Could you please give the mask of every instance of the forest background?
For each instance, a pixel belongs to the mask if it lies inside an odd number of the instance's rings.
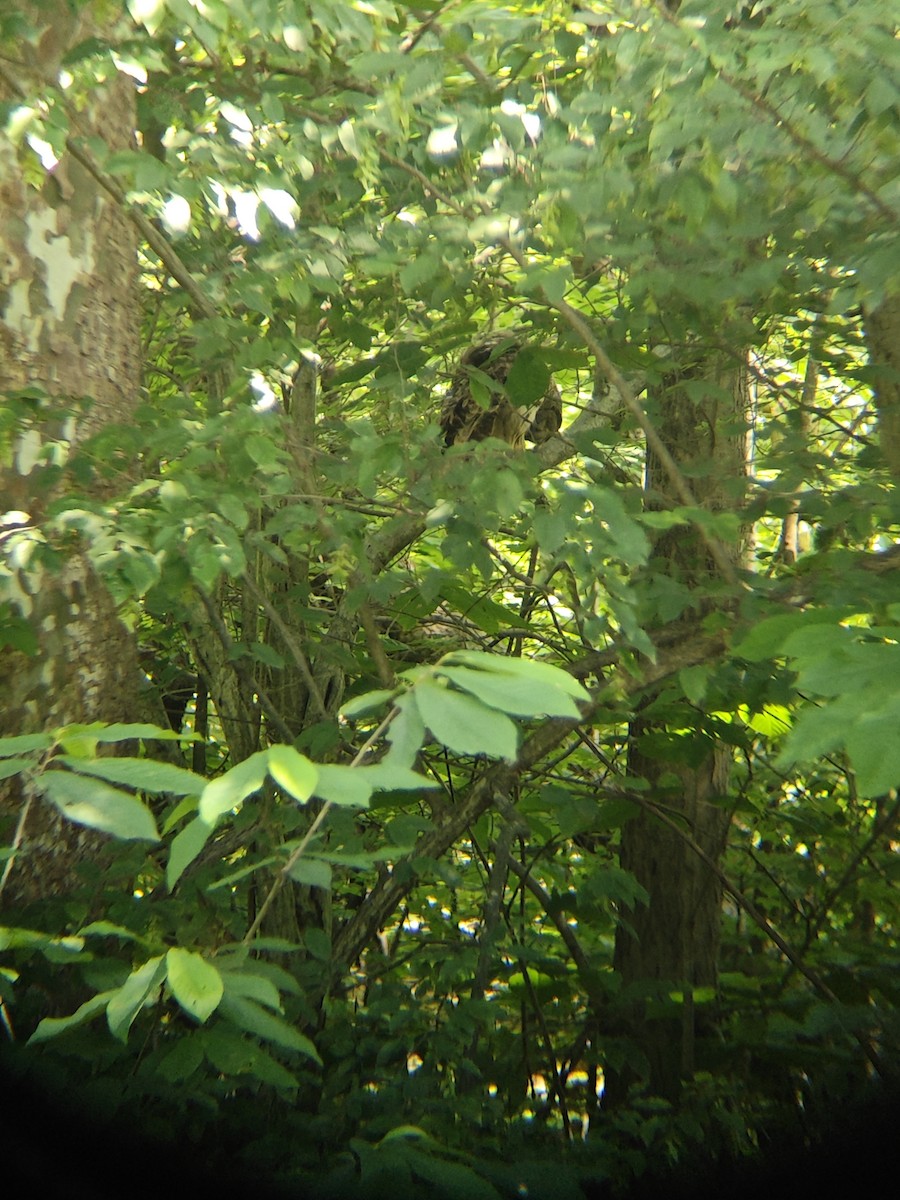
[[[251,0],[36,0],[0,10],[0,451],[2,455],[0,997],[10,1087],[70,1101],[101,1130],[137,1129],[158,1148],[189,1147],[196,1164],[330,1195],[622,1195],[647,1175],[819,1144],[841,1110],[897,1077],[900,666],[896,480],[900,472],[900,257],[897,238],[900,49],[888,0],[617,4]],[[564,400],[560,434],[522,450],[493,439],[444,447],[437,423],[454,379],[476,408],[535,405],[555,379]],[[517,351],[505,376],[459,360],[488,334]]]

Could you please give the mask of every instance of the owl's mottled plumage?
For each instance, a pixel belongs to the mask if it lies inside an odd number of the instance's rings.
[[[544,443],[560,429],[562,414],[562,399],[558,388],[551,378],[543,398],[526,408],[516,407],[505,393],[490,392],[488,408],[483,407],[472,397],[469,368],[476,368],[501,384],[505,384],[515,359],[523,348],[520,342],[507,333],[494,335],[468,348],[462,355],[441,409],[440,424],[446,447],[495,436],[515,448],[521,448],[526,439],[536,444]]]

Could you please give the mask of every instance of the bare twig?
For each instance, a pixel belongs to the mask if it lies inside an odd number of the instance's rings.
[[[245,571],[241,578],[279,634],[291,655],[318,710],[321,717],[328,719],[329,715],[325,702],[311,669],[309,662],[291,630],[276,609],[258,586],[250,573]]]

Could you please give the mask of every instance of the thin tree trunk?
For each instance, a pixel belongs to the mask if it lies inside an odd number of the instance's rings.
[[[623,827],[619,861],[649,893],[649,902],[624,914],[617,932],[614,963],[626,995],[622,1031],[647,1058],[649,1090],[676,1102],[683,1078],[692,1074],[697,1023],[694,990],[716,986],[722,892],[718,881],[683,840],[644,809]],[[717,363],[682,375],[660,391],[657,424],[664,443],[687,476],[699,502],[712,511],[736,510],[740,504],[747,473],[748,379],[744,365]],[[650,789],[643,794],[681,824],[704,852],[717,861],[725,848],[730,820],[727,798],[731,753],[698,730],[694,737],[665,727],[665,718],[653,710],[657,694],[651,692],[631,730],[629,774],[646,780]],[[676,619],[688,638],[719,603],[717,569],[694,529],[679,525],[663,533],[656,543],[650,569],[670,586],[674,597],[681,588],[685,606]],[[647,463],[648,506],[659,509],[676,503],[667,477],[652,452]],[[633,1068],[610,1072],[606,1103],[619,1104],[641,1071]],[[735,566],[745,559],[746,534],[730,548]],[[660,1017],[657,1005],[670,1006],[680,994],[679,1016]],[[666,736],[675,752],[666,758]],[[662,598],[661,605],[679,602]]]
[[[900,291],[884,298],[881,303],[866,316],[866,334],[870,362],[875,371],[874,387],[879,421],[879,438],[883,456],[894,479],[900,478]]]

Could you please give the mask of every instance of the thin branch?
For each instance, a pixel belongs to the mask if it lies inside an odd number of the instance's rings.
[[[245,570],[241,578],[281,637],[284,644],[290,653],[317,708],[321,717],[327,720],[329,715],[324,699],[315,679],[308,660],[292,632],[276,609],[258,586],[250,574]]]
[[[839,999],[819,974],[804,962],[800,953],[795,950],[756,906],[681,825],[661,810],[659,806],[638,793],[628,792],[627,799],[667,826],[695,853],[740,908],[744,910],[753,922],[807,980],[818,994],[831,1004],[839,1005]],[[876,1052],[861,1034],[850,1032],[879,1076],[883,1074],[883,1065]]]
[[[523,774],[566,740],[580,724],[590,723],[594,715],[609,706],[612,697],[620,704],[645,689],[658,684],[685,666],[702,662],[720,652],[724,645],[724,635],[686,640],[682,631],[671,654],[655,663],[642,663],[642,677],[637,678],[637,666],[632,670],[621,669],[594,692],[590,704],[578,720],[550,719],[543,722],[525,739],[515,764],[495,763],[475,782],[465,797],[447,809],[445,821],[420,836],[414,849],[402,862],[422,857],[438,859],[495,803],[498,796],[508,795]],[[413,887],[417,878],[414,872],[402,871],[396,868],[377,881],[364,904],[337,933],[333,944],[332,979],[336,979],[360,954]],[[609,665],[614,664],[623,652],[619,649],[602,652]],[[595,670],[595,657],[585,674]]]
[[[246,692],[247,696],[257,695],[260,706],[283,740],[289,745],[294,741],[294,735],[265,689],[256,680],[252,679],[241,661],[236,656],[231,659],[230,664]],[[220,614],[205,590],[198,587],[197,590],[210,621],[222,645],[231,656],[237,651],[237,645],[232,638]]]
[[[243,945],[250,946],[274,900],[290,877],[291,871],[303,855],[335,803],[329,800],[324,803],[298,845],[293,851],[276,876],[250,927],[242,940]],[[359,766],[366,753],[383,734],[399,711],[393,707],[390,712],[368,738],[349,765],[351,768]]]

